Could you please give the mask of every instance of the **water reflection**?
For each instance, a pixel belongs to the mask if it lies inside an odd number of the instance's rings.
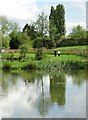
[[[59,74],[55,72],[51,74],[53,75],[50,76],[50,91],[52,102],[55,103],[55,102],[59,105],[65,105],[65,99],[66,85],[66,80],[65,76],[63,72],[59,72]]]
[[[84,94],[86,86],[85,85],[85,81],[87,80],[88,76],[86,78],[86,72],[80,71],[70,73],[66,73],[62,71],[54,71],[52,72],[42,71],[2,71],[2,92],[0,90],[0,97],[2,93],[2,98],[2,99],[0,103],[1,108],[0,109],[0,116],[3,117],[32,117],[57,117],[84,117],[86,114],[86,104],[85,100],[86,98],[86,94]],[[72,102],[71,97],[73,100],[73,97],[78,101],[79,101],[77,97],[77,100],[76,98],[77,94],[76,95],[77,91],[80,95],[81,93],[82,100],[80,100],[79,105],[81,101],[83,104],[81,103],[80,107],[78,106],[78,102],[77,103]],[[79,111],[70,111],[75,114],[70,115],[72,114],[69,115],[70,108],[73,108],[73,106],[78,108],[81,110]],[[79,90],[78,86],[76,89],[73,85],[82,86],[80,90]],[[71,89],[73,89],[75,88],[76,93],[72,96],[73,91]],[[1,80],[0,82],[0,89],[1,87]],[[79,108],[84,108],[82,109]],[[72,83],[71,81],[72,79]],[[70,91],[69,90],[70,87]]]
[[[88,71],[84,70],[79,70],[81,71],[71,71],[67,73],[69,77],[70,75],[73,79],[73,84],[79,86],[81,86],[84,82],[85,84],[85,80],[88,80],[88,73],[87,75]]]

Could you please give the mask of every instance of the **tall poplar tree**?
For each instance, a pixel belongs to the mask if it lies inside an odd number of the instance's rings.
[[[56,6],[56,8],[55,10],[53,6],[51,6],[51,10],[49,18],[49,31],[50,37],[53,41],[54,42],[54,46],[56,47],[58,42],[63,35],[65,35],[65,10],[63,5],[61,4],[60,4]]]

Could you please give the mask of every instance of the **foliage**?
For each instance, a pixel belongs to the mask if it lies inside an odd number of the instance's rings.
[[[49,28],[50,38],[54,41],[54,45],[56,48],[57,44],[57,43],[61,37],[61,36],[65,35],[65,13],[64,6],[61,4],[60,4],[56,6],[56,8],[55,10],[53,6],[51,6],[51,10],[49,18]]]
[[[0,42],[2,45],[2,49],[4,47],[5,48],[9,48],[9,43],[10,39],[9,34],[14,30],[19,30],[19,27],[17,23],[12,22],[9,20],[4,16],[0,16]]]
[[[17,31],[13,31],[10,35],[11,39],[9,45],[10,43],[10,48],[13,49],[18,49],[20,44],[20,43],[17,37]]]
[[[34,23],[36,30],[38,34],[38,37],[35,39],[34,44],[33,46],[37,48],[36,57],[34,57],[38,60],[41,60],[43,56],[42,48],[43,46],[43,40],[45,36],[46,34],[47,36],[48,30],[48,22],[47,17],[43,11],[41,14],[39,14],[37,19],[35,23]]]
[[[25,61],[26,59],[26,54],[28,50],[26,46],[25,45],[21,45],[20,48],[20,53],[19,60]]]
[[[37,37],[35,43],[37,44],[35,45],[37,49],[35,59],[37,60],[41,60],[43,57],[43,52],[42,48],[43,46],[43,42],[42,37]]]
[[[48,34],[48,24],[47,15],[43,12],[41,12],[38,16],[36,22],[34,22],[34,25],[36,29],[37,33],[39,33],[39,35],[43,37]]]
[[[2,69],[11,69],[11,62],[5,61],[7,62],[4,62]]]
[[[72,60],[73,61],[67,61],[66,63],[62,62],[63,69],[65,69],[68,70],[66,69],[71,70],[84,69],[86,69],[88,67],[86,63],[76,61]],[[63,63],[64,63],[64,64],[63,65]]]
[[[79,44],[78,43],[79,40],[81,41],[81,39],[80,39],[78,40],[74,38],[68,37],[67,38],[63,38],[59,41],[58,46],[59,47],[68,46],[72,46],[81,45]],[[83,42],[85,43],[85,40],[83,38],[84,41]],[[85,45],[86,44],[84,44],[84,45]]]
[[[7,35],[11,28],[11,22],[9,22],[7,18],[4,16],[0,16],[0,33],[1,31],[3,35]]]
[[[29,47],[31,39],[30,38],[27,34],[27,33],[22,32],[18,32],[17,37],[20,43],[20,46],[25,44],[27,48]]]
[[[2,37],[0,41],[1,41],[1,48],[9,48],[9,42],[10,40],[9,36],[3,36],[2,34]]]
[[[29,69],[27,70],[31,69],[35,69],[36,67],[36,66],[33,62],[31,63],[23,64],[25,65],[20,68],[22,69]]]
[[[86,31],[82,26],[78,25],[74,27],[73,26],[72,31],[69,36],[72,38],[75,38],[76,40],[84,38],[86,38]]]
[[[36,54],[35,59],[37,60],[41,60],[43,57],[43,53],[41,48],[38,48]]]
[[[27,33],[27,35],[31,38],[29,39],[34,40],[36,38],[37,34],[37,32],[35,30],[35,26],[33,24],[31,25],[26,24],[23,29],[23,33]]]
[[[47,47],[45,48],[50,49],[54,47],[54,44],[52,39],[49,38],[51,37],[45,36],[43,40],[43,47]]]
[[[34,39],[33,43],[33,47],[36,48],[42,48],[43,46],[43,42],[42,37],[36,37],[36,39]]]
[[[78,25],[72,28],[72,32],[66,37],[62,37],[58,44],[58,46],[62,47],[63,46],[70,46],[83,45],[87,45],[88,43],[87,32],[86,31],[82,26]]]
[[[30,40],[30,39],[26,33],[14,31],[10,33],[10,39],[11,37],[10,44],[10,48],[13,49],[18,49],[21,45],[26,44],[27,48],[29,46]]]
[[[14,58],[19,58],[19,53],[20,52],[10,53],[2,53],[2,58],[3,56],[2,63],[3,65],[7,62],[11,63],[11,68],[14,69],[20,69],[25,68],[26,70],[26,66],[28,70],[27,64],[28,66],[29,64],[29,69],[35,68],[36,69],[42,69],[53,70],[58,69],[56,70],[63,69],[67,69],[65,70],[74,69],[88,69],[88,62],[86,61],[87,59],[87,57],[84,57],[82,54],[81,56],[75,55],[73,55],[78,53],[76,52],[81,52],[82,49],[82,51],[87,49],[86,48],[85,46],[77,46],[73,47],[65,47],[56,49],[56,50],[60,50],[61,52],[61,56],[60,57],[56,56],[58,57],[54,57],[53,49],[51,50],[47,50],[50,52],[44,57],[43,56],[41,61],[38,61],[34,59],[35,56],[36,55],[28,52],[24,52],[26,53],[26,57],[20,61],[19,60],[19,59],[17,60],[13,59],[13,61],[10,61],[12,59],[9,59],[9,61],[7,61],[8,59],[6,58],[12,58],[10,57],[12,56]],[[49,51],[52,51],[52,54],[48,54],[51,52]],[[71,52],[71,55],[67,53]],[[63,55],[62,53],[66,54],[67,55]]]

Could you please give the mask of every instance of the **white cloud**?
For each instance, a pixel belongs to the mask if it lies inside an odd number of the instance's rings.
[[[83,17],[84,16],[85,18],[85,4],[86,0],[54,0],[56,1],[50,0],[44,0],[40,1],[45,3],[40,5],[42,6],[38,6],[38,2],[37,4],[36,0],[25,0],[27,1],[23,0],[0,0],[0,15],[2,15],[6,16],[11,20],[12,20],[16,22],[22,27],[27,23],[31,23],[29,22],[36,20],[36,15],[37,15],[43,10],[48,16],[50,11],[51,5],[56,6],[58,1],[58,3],[61,3],[59,2],[64,3],[65,7],[65,9],[69,9],[66,6],[66,4],[70,3],[68,4],[71,6],[73,6],[71,7],[80,11]],[[69,33],[72,27],[73,26],[79,24],[78,22],[74,23],[75,22],[70,22],[66,21],[66,25],[67,33]],[[78,20],[74,18],[76,22]],[[69,14],[68,12],[65,14]],[[82,21],[80,22],[84,24]],[[80,1],[80,5],[79,3]],[[73,2],[75,3],[72,3]]]
[[[40,2],[86,2],[88,0],[37,0]]]
[[[24,81],[16,81],[19,83],[15,86],[12,85],[12,88],[8,89],[8,95],[3,97],[0,102],[0,119],[2,118],[17,117],[25,117],[25,116],[27,117],[29,115],[30,117],[30,115],[30,111],[32,110],[34,102],[36,101],[38,94],[36,92],[35,86],[31,85],[32,86],[26,86],[24,83]],[[15,117],[15,112],[16,113],[19,113],[17,114],[16,115]],[[27,112],[29,113],[29,114],[28,114],[27,113]],[[30,97],[30,101],[29,99]],[[30,92],[31,91],[33,92]]]
[[[4,15],[12,18],[19,19],[28,19],[29,18],[30,19],[31,18],[32,20],[38,10],[37,3],[36,5],[36,0],[32,0],[32,3],[31,0],[26,0],[26,3],[25,0],[0,0],[0,15]]]
[[[31,0],[33,1],[29,0],[24,1],[26,0],[0,0],[0,14],[1,16],[5,16],[12,21],[18,23],[21,28],[23,28],[23,26],[27,23],[29,23],[35,20],[36,19],[36,15],[39,13],[39,9],[37,5],[36,0]]]

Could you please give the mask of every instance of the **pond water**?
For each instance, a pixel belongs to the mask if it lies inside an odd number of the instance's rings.
[[[36,71],[32,70],[34,71],[0,71],[0,81],[0,117],[6,118],[10,117],[13,118],[52,118],[86,118],[86,82],[88,79],[88,75],[87,77],[86,71],[74,71],[70,72],[58,71],[54,71],[50,72],[46,71]]]

